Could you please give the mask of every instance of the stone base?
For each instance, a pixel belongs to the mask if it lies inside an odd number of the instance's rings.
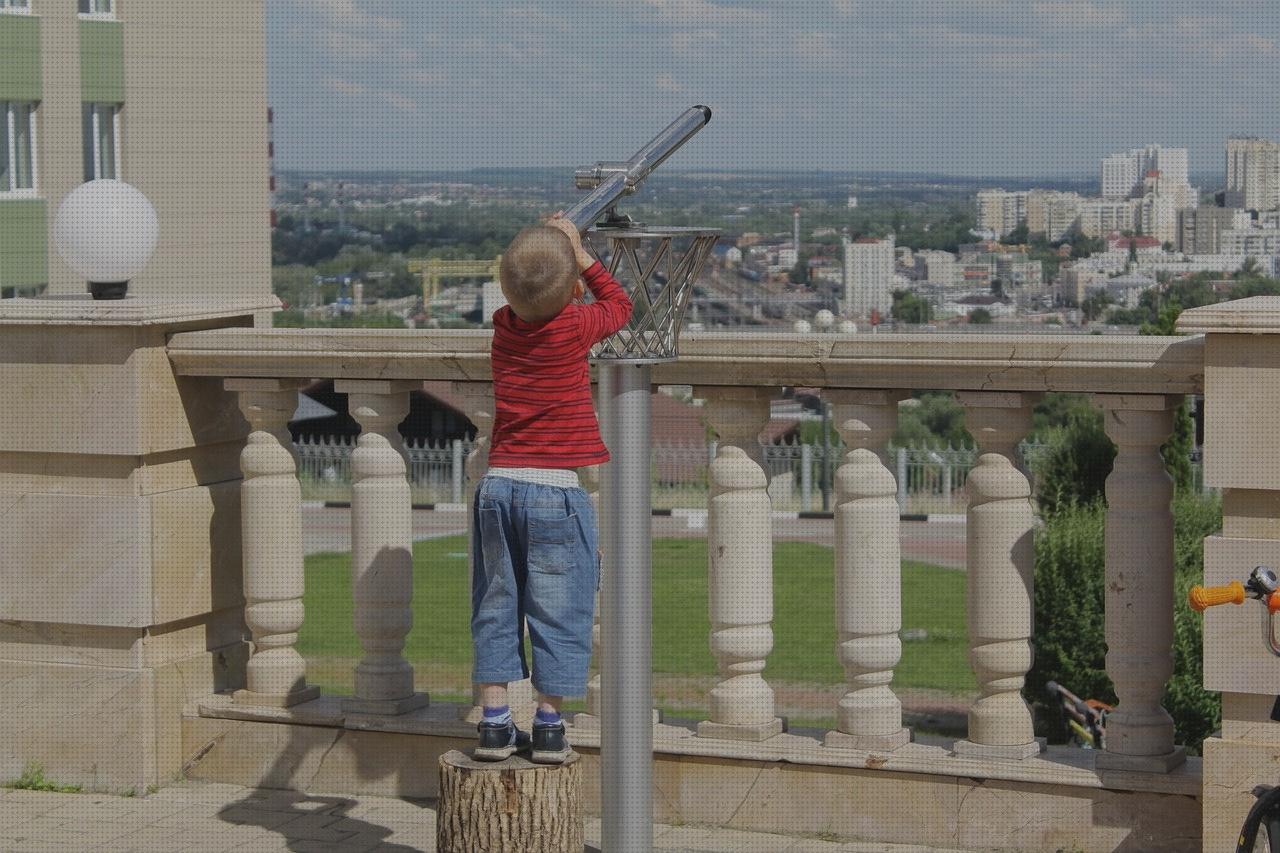
[[[236,704],[285,708],[317,699],[320,695],[320,689],[315,686],[309,686],[297,691],[283,696],[257,693],[246,689],[240,689],[233,692],[233,700]]]
[[[867,751],[893,751],[911,742],[912,738],[910,730],[904,727],[894,734],[888,735],[855,735],[835,730],[827,732],[823,742],[826,747]]]
[[[342,700],[342,710],[347,713],[364,714],[398,715],[425,707],[429,704],[429,695],[425,693],[414,693],[408,697],[392,700],[377,700],[354,698],[347,698]]]
[[[1137,756],[1125,755],[1104,750],[1096,752],[1095,767],[1098,770],[1109,770],[1139,772],[1167,773],[1185,763],[1186,755],[1184,747],[1178,746],[1171,752],[1163,755]]]
[[[775,718],[769,722],[755,725],[739,725],[723,724],[707,720],[697,723],[697,737],[756,742],[765,740],[783,733],[786,727],[783,718]]]
[[[1022,760],[1038,756],[1046,746],[1047,742],[1046,738],[1037,738],[1030,743],[1013,745],[996,745],[980,744],[965,740],[957,740],[953,745],[953,751],[957,756],[1006,760]]]
[[[569,719],[569,724],[576,730],[582,732],[600,732],[600,717],[583,712],[574,714]],[[662,720],[662,714],[660,709],[652,709],[652,719],[655,726],[661,724]]]

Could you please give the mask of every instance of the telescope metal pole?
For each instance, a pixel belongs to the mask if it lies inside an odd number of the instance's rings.
[[[602,668],[601,765],[602,845],[610,853],[650,853],[652,846],[652,724],[651,647],[652,633],[650,461],[650,365],[644,363],[612,365],[601,361],[598,372],[605,434],[612,460],[606,467],[604,506],[609,517],[604,529],[607,570],[601,584],[601,625],[604,653]]]

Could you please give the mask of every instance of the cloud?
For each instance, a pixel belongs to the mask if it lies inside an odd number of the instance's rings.
[[[325,83],[325,87],[329,90],[340,94],[357,96],[367,94],[369,89],[362,84],[351,81],[334,78],[329,78]]]

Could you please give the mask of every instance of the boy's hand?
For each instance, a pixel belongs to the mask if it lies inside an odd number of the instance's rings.
[[[564,232],[570,241],[580,270],[584,271],[592,266],[597,260],[583,247],[578,229],[569,220],[564,219],[561,210],[546,221],[547,225]]]

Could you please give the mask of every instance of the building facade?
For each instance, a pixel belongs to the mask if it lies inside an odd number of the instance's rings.
[[[1066,239],[1077,224],[1082,197],[1075,193],[1036,189],[1027,193],[1026,210],[1026,220],[1029,234],[1042,236],[1050,242]]]
[[[1201,255],[1216,254],[1222,251],[1220,237],[1224,230],[1249,227],[1250,221],[1249,213],[1245,210],[1212,206],[1201,206],[1178,211],[1178,248],[1182,253]]]
[[[855,240],[844,239],[844,313],[851,318],[865,318],[875,311],[886,317],[892,307],[892,289],[894,285],[894,237],[883,238],[862,237]]]
[[[1079,229],[1084,235],[1092,238],[1101,237],[1112,231],[1134,230],[1138,223],[1138,205],[1136,200],[1128,199],[1084,199],[1080,205]]]
[[[1108,155],[1102,162],[1101,190],[1103,198],[1116,199],[1140,197],[1144,192],[1143,180],[1153,171],[1159,172],[1167,184],[1189,186],[1188,159],[1186,148],[1166,148],[1156,144]]]
[[[1258,258],[1269,258],[1280,254],[1280,229],[1248,228],[1230,228],[1222,231],[1220,237],[1220,253],[1231,255],[1242,255]]]
[[[976,200],[978,228],[990,231],[1001,239],[1027,220],[1027,209],[1028,193],[1023,191],[1011,192],[1000,189],[978,191]]]
[[[1280,208],[1280,143],[1255,137],[1233,137],[1228,139],[1226,146],[1226,186],[1225,201],[1227,207],[1264,211]]]
[[[185,297],[258,296],[270,293],[270,201],[263,3],[254,1],[231,4],[190,4],[178,15],[166,4],[109,0],[0,0],[0,96],[5,154],[0,160],[0,295],[84,294],[87,284],[66,267],[50,239],[53,219],[64,196],[86,180],[117,178],[136,186],[154,204],[159,222],[159,242],[148,266],[129,286],[132,295],[180,294]]]

